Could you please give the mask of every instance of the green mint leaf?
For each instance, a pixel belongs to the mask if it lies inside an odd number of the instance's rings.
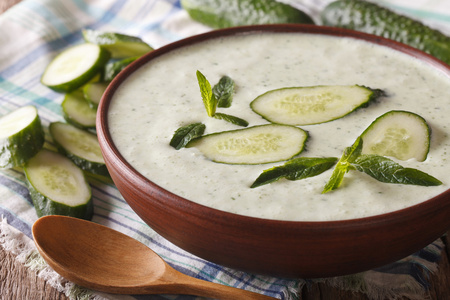
[[[230,77],[225,75],[219,81],[212,89],[216,99],[217,99],[218,103],[218,107],[223,107],[225,108],[230,107],[233,99],[234,90],[235,86],[234,82]]]
[[[216,109],[217,105],[217,101],[212,91],[211,85],[204,75],[199,71],[197,70],[196,74],[203,102],[207,112],[208,116],[210,117],[214,116]]]
[[[403,184],[417,185],[422,186],[435,186],[442,185],[442,182],[436,178],[426,173],[416,169],[410,168],[404,168],[402,169],[397,171],[394,175],[399,181],[401,180]]]
[[[430,175],[419,170],[411,168],[403,168],[401,165],[386,157],[372,154],[364,154],[357,158],[352,164],[356,170],[363,172],[367,174],[380,182],[398,184],[416,185],[425,186],[434,186],[441,185],[442,182]]]
[[[302,157],[300,158],[293,159],[285,163],[286,168],[289,170],[289,174],[286,177],[286,179],[291,180],[297,180],[316,176],[331,168],[339,159],[335,157],[317,158],[312,158]]]
[[[271,168],[271,169],[264,170],[251,186],[253,188],[261,186],[278,180],[282,178],[285,178],[289,180],[299,180],[310,177],[316,176],[331,168],[336,162],[337,158],[332,157],[326,158],[313,158],[301,157],[299,158],[293,159],[285,163],[284,165]]]
[[[361,154],[363,146],[363,142],[361,138],[362,137],[358,137],[352,146],[345,149],[342,157],[341,160],[350,163],[356,160]]]
[[[175,132],[170,142],[171,146],[178,150],[186,146],[189,142],[195,138],[202,136],[206,127],[204,124],[200,123],[194,123],[179,128]]]
[[[341,184],[343,180],[344,176],[348,171],[348,167],[345,167],[345,165],[339,165],[339,162],[334,169],[332,174],[329,180],[326,184],[322,192],[322,194],[329,192],[338,188]]]
[[[236,125],[244,127],[246,127],[250,124],[245,120],[231,115],[220,113],[215,113],[213,117],[217,119],[221,119]]]
[[[342,156],[337,163],[329,180],[326,184],[322,192],[323,194],[329,192],[338,188],[341,184],[345,175],[352,167],[351,163],[355,161],[361,154],[363,144],[362,140],[359,136],[351,147],[347,147],[344,151]]]

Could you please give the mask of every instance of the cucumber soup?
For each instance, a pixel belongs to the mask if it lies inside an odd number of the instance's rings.
[[[448,154],[450,143],[448,133],[450,126],[450,80],[449,76],[426,64],[405,54],[360,40],[322,35],[289,33],[261,33],[214,39],[170,52],[150,61],[127,78],[115,92],[108,111],[108,125],[113,140],[121,155],[140,173],[158,185],[175,194],[203,205],[238,214],[269,219],[303,221],[319,221],[353,219],[394,211],[422,202],[448,189],[450,165]],[[430,151],[425,162],[394,160],[403,166],[419,169],[442,181],[443,185],[431,187],[382,183],[356,170],[347,173],[340,188],[322,195],[324,186],[330,177],[333,168],[317,176],[297,181],[281,180],[255,188],[249,188],[262,171],[285,162],[256,165],[232,165],[213,162],[207,159],[194,147],[176,150],[168,144],[177,128],[199,121],[206,125],[205,134],[243,128],[208,116],[203,104],[196,75],[197,70],[201,71],[213,86],[225,74],[234,80],[236,88],[231,108],[218,108],[218,111],[245,119],[252,126],[270,123],[252,111],[249,104],[258,96],[272,89],[321,85],[361,85],[383,90],[388,94],[365,108],[361,108],[340,119],[325,123],[299,127],[309,132],[306,150],[299,155],[306,157],[340,157],[344,149],[352,145],[355,140],[377,117],[390,110],[404,110],[414,112],[426,119],[432,130]]]

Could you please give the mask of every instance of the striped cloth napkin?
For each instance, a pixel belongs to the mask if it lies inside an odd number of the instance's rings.
[[[155,48],[185,37],[212,30],[192,21],[176,0],[63,0],[25,0],[0,16],[0,116],[22,106],[31,104],[36,106],[45,128],[53,121],[63,121],[60,105],[64,97],[40,84],[39,79],[44,69],[51,59],[64,48],[82,42],[81,29],[86,28],[119,32],[140,37]],[[175,268],[183,273],[202,279],[253,291],[282,299],[299,299],[298,292],[311,281],[301,279],[293,280],[250,274],[216,265],[186,252],[170,243],[152,230],[131,210],[111,181],[88,176],[92,188],[95,212],[92,220],[122,232],[149,246]],[[18,259],[47,279],[50,284],[75,299],[194,299],[189,296],[117,296],[101,294],[86,290],[67,282],[48,267],[36,252],[32,241],[31,226],[37,218],[20,168],[0,170],[0,245],[17,255]],[[443,247],[442,241],[438,240],[421,251],[392,265],[355,275],[319,280],[343,289],[366,293],[369,299],[382,299],[400,296],[421,299],[428,286],[427,276],[433,272]],[[450,3],[446,0],[391,0],[380,2],[398,11],[420,19],[450,35]],[[329,0],[292,0],[287,2],[302,9],[317,19],[318,12]],[[54,147],[46,130],[47,147]]]

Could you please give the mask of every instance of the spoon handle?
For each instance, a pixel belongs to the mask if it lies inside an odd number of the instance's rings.
[[[166,270],[166,279],[173,278],[169,280],[174,283],[174,293],[179,294],[192,295],[217,299],[228,300],[234,300],[238,299],[243,300],[274,300],[275,298],[257,293],[244,290],[228,286],[194,278],[179,272],[173,269],[174,270]]]

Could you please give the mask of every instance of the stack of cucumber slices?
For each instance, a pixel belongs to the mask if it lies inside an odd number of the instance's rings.
[[[53,214],[62,214],[87,219],[92,218],[93,206],[90,187],[82,170],[69,158],[56,152],[44,149],[45,136],[41,121],[35,106],[29,105],[20,108],[0,118],[1,143],[2,147],[0,151],[1,168],[10,168],[23,167],[30,194],[38,216]],[[79,140],[64,144],[65,151],[78,150],[85,139],[84,133],[79,135]],[[59,135],[65,136],[67,134],[59,133]],[[98,144],[93,146],[99,147]]]
[[[110,81],[122,70],[136,59],[153,50],[153,48],[137,37],[111,32],[101,32],[87,29],[82,31],[83,37],[85,42],[67,49],[58,54],[48,65],[41,78],[41,83],[55,91],[65,93],[65,97],[62,105],[63,115],[67,122],[84,129],[95,129],[95,123],[96,111],[102,96]]]
[[[0,118],[0,168],[23,168],[31,197],[38,216],[57,214],[86,219],[91,219],[93,214],[93,205],[91,189],[87,179],[86,173],[103,176],[109,176],[95,132],[96,113],[100,100],[110,81],[125,67],[137,58],[153,49],[139,38],[122,34],[109,32],[105,33],[92,30],[83,30],[85,42],[62,51],[48,65],[41,78],[41,83],[55,91],[65,94],[62,104],[63,117],[67,122],[53,122],[48,127],[54,146],[58,152],[44,148],[45,140],[45,133],[36,107],[31,105],[19,108]]]

